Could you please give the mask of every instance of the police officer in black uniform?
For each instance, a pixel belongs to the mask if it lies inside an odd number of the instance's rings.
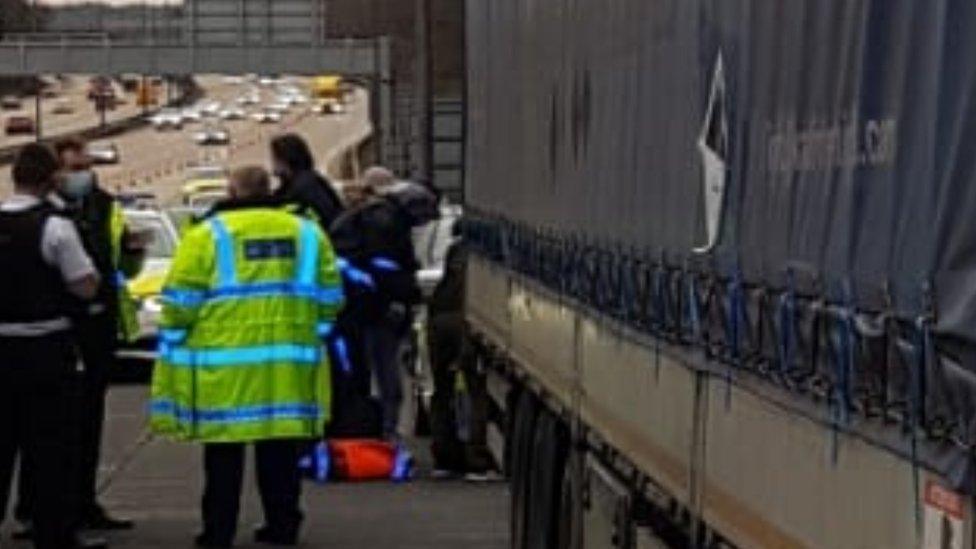
[[[72,223],[59,216],[46,197],[54,190],[60,164],[53,152],[44,145],[32,144],[23,147],[12,168],[16,194],[0,204],[0,256],[4,259],[0,273],[0,509],[6,509],[15,457],[20,452],[22,462],[36,473],[33,519],[36,527],[35,546],[39,549],[68,549],[105,546],[99,541],[82,542],[72,533],[73,495],[71,434],[73,401],[78,382],[76,353],[72,332],[73,302],[94,298],[100,279]]]

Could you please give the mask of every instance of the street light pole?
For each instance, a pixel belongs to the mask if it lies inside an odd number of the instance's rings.
[[[42,138],[42,97],[41,89],[42,83],[39,76],[35,76],[36,84],[34,87],[35,97],[35,141],[40,142]],[[31,8],[33,33],[39,33],[39,23],[38,0],[32,0],[32,10]]]

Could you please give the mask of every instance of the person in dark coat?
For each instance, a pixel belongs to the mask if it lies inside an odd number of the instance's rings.
[[[281,183],[274,195],[275,199],[293,208],[297,214],[314,217],[326,233],[344,209],[337,193],[328,180],[315,170],[314,159],[305,140],[296,134],[285,134],[272,140],[270,145],[274,174]]]
[[[443,277],[427,303],[427,337],[431,370],[434,382],[434,393],[431,404],[431,449],[434,460],[434,475],[444,477],[462,473],[471,480],[482,480],[494,466],[487,446],[488,400],[484,374],[479,370],[477,357],[469,337],[464,315],[466,283],[467,247],[460,238],[462,221],[458,221],[452,231],[456,240],[450,247],[445,260]],[[464,391],[457,390],[461,378]]]
[[[399,189],[391,172],[375,166],[364,174],[364,188],[360,202],[342,214],[333,225],[330,232],[335,250],[352,269],[366,274],[371,282],[368,288],[349,287],[348,298],[340,328],[350,346],[355,348],[354,355],[361,358],[361,367],[352,373],[354,387],[369,388],[369,375],[375,376],[380,393],[382,436],[388,440],[398,441],[399,414],[403,399],[402,368],[399,353],[412,323],[413,307],[420,303],[422,297],[416,274],[420,266],[414,251],[412,229],[428,220],[426,209],[414,206],[423,192],[404,192],[417,184],[403,182]],[[429,198],[436,206],[436,197],[428,193]]]

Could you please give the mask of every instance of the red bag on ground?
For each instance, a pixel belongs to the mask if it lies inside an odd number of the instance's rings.
[[[412,460],[404,449],[397,445],[374,439],[340,439],[328,441],[332,478],[350,481],[379,480],[405,480],[409,478]]]

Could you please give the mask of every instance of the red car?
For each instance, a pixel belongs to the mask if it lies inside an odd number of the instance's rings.
[[[36,129],[34,119],[26,116],[12,116],[7,119],[5,125],[5,131],[7,135],[24,134],[34,134]]]

